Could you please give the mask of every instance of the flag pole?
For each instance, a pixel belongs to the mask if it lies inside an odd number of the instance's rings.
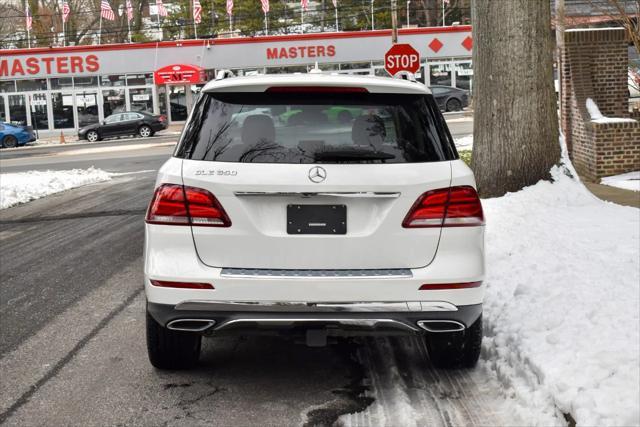
[[[267,12],[264,12],[264,21],[265,31],[265,35],[268,35],[268,23]]]
[[[156,2],[157,13],[158,27],[158,33],[159,41],[162,41],[162,34],[160,18],[160,11],[158,7]]]
[[[102,21],[102,10],[100,11],[99,28],[99,46],[101,43],[101,39]]]
[[[375,30],[374,15],[374,0],[371,0],[371,20],[372,30]]]
[[[127,13],[127,17],[128,31],[128,35],[129,43],[132,43],[131,32],[130,26],[130,22],[128,14],[128,10]]]
[[[337,33],[339,31],[338,24],[338,16],[337,1],[334,7],[335,13],[335,27]]]
[[[442,0],[442,26],[445,26],[445,0]]]
[[[66,46],[66,37],[65,28],[65,24],[64,15],[62,18],[62,24],[63,42],[63,47]]]
[[[193,21],[194,35],[195,39],[198,39],[197,32],[197,26],[196,22],[195,9],[194,0],[191,0],[192,12]]]
[[[303,29],[304,21],[304,7],[301,7],[301,32],[304,32],[304,27]]]

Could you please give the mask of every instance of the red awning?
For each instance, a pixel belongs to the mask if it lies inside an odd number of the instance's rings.
[[[154,72],[154,81],[156,85],[171,84],[198,84],[206,82],[205,71],[203,68],[194,65],[184,64],[173,64],[160,68]]]

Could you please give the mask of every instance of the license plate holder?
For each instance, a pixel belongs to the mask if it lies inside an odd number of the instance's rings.
[[[318,234],[341,235],[345,235],[347,230],[346,215],[346,205],[341,205],[337,204],[331,205],[314,205],[308,204],[304,205],[290,204],[287,207],[287,234]]]

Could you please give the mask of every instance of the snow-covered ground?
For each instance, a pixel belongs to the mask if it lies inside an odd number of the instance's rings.
[[[473,135],[468,135],[466,136],[454,139],[455,145],[456,147],[459,151],[464,150],[471,150],[473,147]]]
[[[76,169],[64,171],[34,171],[15,173],[0,174],[0,209],[4,209],[19,204],[28,202],[55,193],[88,184],[109,180],[111,175],[103,170],[92,168],[86,169]]]
[[[601,179],[602,184],[614,187],[640,192],[640,171],[636,171],[619,175],[606,177]]]
[[[486,244],[488,273],[486,278],[484,366],[494,371],[507,390],[507,395],[520,402],[522,410],[536,424],[536,414],[555,407],[561,412],[569,414],[581,425],[606,425],[627,426],[640,424],[640,210],[600,201],[581,184],[557,168],[552,172],[556,182],[542,182],[513,194],[483,201],[487,222]]]

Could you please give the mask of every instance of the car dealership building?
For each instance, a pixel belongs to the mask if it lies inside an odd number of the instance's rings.
[[[392,46],[390,30],[304,34],[252,37],[242,37],[143,43],[0,50],[0,120],[32,126],[40,131],[73,131],[83,126],[100,121],[111,114],[131,110],[165,114],[171,123],[184,122],[200,90],[220,69],[231,69],[238,75],[257,73],[305,72],[317,63],[321,70],[335,73],[387,75],[383,67],[384,54]],[[471,63],[472,38],[470,25],[449,27],[409,28],[399,30],[398,42],[411,44],[420,54],[422,67],[416,78],[428,85],[440,84],[472,90],[472,73]]]

